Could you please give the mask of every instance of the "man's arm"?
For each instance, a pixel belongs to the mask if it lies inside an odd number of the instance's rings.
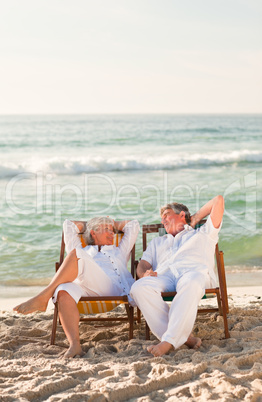
[[[200,208],[200,210],[193,215],[192,214],[191,221],[191,226],[194,227],[200,221],[207,216],[210,215],[213,225],[215,228],[219,228],[219,227],[221,223],[224,211],[224,200],[223,196],[219,195],[207,202],[204,206]]]
[[[140,260],[140,261],[137,267],[137,276],[140,278],[147,276],[157,276],[157,273],[153,271],[152,267],[150,263],[144,260]]]

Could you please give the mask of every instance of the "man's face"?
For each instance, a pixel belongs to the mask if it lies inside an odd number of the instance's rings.
[[[91,231],[91,234],[94,240],[96,245],[112,245],[114,242],[114,235],[113,226],[109,224],[101,224],[97,230],[95,231]]]
[[[178,214],[177,214],[171,209],[167,209],[163,212],[161,221],[164,226],[166,231],[168,234],[172,234],[174,236],[178,233],[182,231],[186,222],[185,221],[185,214],[183,211]]]

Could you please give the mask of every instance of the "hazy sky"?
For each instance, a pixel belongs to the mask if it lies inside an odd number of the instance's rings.
[[[262,113],[262,0],[257,0],[0,0],[0,114],[22,113]]]

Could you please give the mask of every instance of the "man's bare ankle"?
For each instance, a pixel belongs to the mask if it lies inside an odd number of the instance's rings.
[[[200,338],[199,337],[195,337],[191,334],[188,339],[186,343],[184,344],[190,348],[194,349],[198,349],[201,345],[202,342]]]
[[[155,356],[156,357],[158,357],[168,353],[169,351],[173,349],[173,345],[166,341],[163,341],[156,345],[152,345],[147,348],[148,352],[149,352]]]

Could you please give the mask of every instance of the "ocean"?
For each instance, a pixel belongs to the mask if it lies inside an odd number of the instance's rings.
[[[46,285],[54,274],[54,267],[59,255],[62,223],[65,218],[86,220],[94,216],[110,216],[118,220],[137,218],[141,224],[159,222],[159,207],[169,201],[181,202],[187,205],[192,213],[218,193],[225,197],[225,212],[219,243],[224,253],[227,274],[231,286],[246,285],[257,285],[262,282],[262,115],[52,115],[12,116],[0,116],[0,190],[1,194],[0,209],[1,220],[0,233],[0,292],[4,297],[10,293],[18,295],[33,288]],[[137,258],[142,257],[141,234],[136,249]]]

